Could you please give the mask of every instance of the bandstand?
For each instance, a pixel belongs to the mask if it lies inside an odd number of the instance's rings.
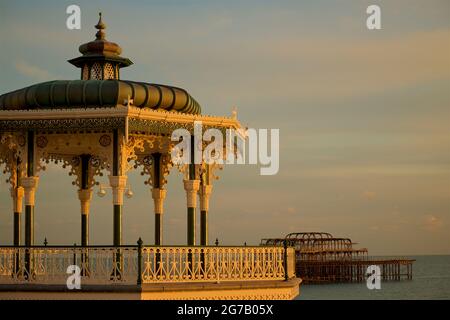
[[[194,162],[194,150],[189,164],[173,164],[171,153],[177,142],[170,139],[174,130],[182,128],[194,136],[196,122],[202,122],[202,130],[214,128],[224,132],[228,129],[239,130],[241,126],[235,115],[230,117],[202,116],[200,105],[186,90],[172,86],[124,80],[120,80],[121,69],[130,66],[133,62],[121,56],[121,46],[105,39],[105,25],[100,14],[95,40],[79,46],[82,55],[68,61],[80,70],[81,80],[59,80],[40,83],[0,96],[0,160],[10,186],[13,211],[13,246],[0,246],[0,297],[60,297],[59,292],[66,292],[67,265],[78,265],[81,270],[83,293],[100,298],[116,297],[149,298],[270,298],[293,299],[299,292],[299,280],[295,279],[295,260],[292,248],[268,247],[237,247],[209,246],[208,233],[209,200],[216,171],[222,165]],[[35,195],[47,163],[60,164],[73,178],[74,191],[80,202],[80,246],[43,246],[35,244],[34,231],[35,202],[41,200]],[[129,170],[140,170],[154,203],[154,243],[132,245],[122,244],[122,214]],[[164,203],[167,187],[166,177],[174,167],[183,172],[183,185],[186,192],[186,212],[187,238],[185,246],[169,246],[163,242]],[[94,187],[105,171],[108,175],[109,184],[113,197],[111,216],[113,220],[112,241],[111,246],[94,246],[89,243],[90,204]],[[200,225],[200,236],[196,235],[197,219]],[[21,244],[21,236],[24,231],[26,241]],[[109,296],[99,292],[111,292]],[[33,288],[30,284],[41,285]]]

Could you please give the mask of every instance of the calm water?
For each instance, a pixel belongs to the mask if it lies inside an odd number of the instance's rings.
[[[417,259],[413,266],[413,280],[406,280],[398,282],[381,282],[381,290],[368,290],[365,283],[351,284],[310,285],[301,286],[299,300],[324,299],[450,299],[450,256],[412,256],[408,258]]]

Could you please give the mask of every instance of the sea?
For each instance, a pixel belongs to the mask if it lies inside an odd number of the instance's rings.
[[[378,300],[399,300],[450,299],[450,255],[423,255],[419,256],[409,256],[404,258],[416,259],[413,265],[413,280],[391,281],[381,281],[381,289],[368,289],[365,282],[361,283],[324,284],[314,285],[301,285],[300,290],[300,294],[295,300]]]

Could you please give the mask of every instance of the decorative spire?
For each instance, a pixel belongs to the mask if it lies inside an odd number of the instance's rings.
[[[105,34],[104,29],[106,29],[106,25],[103,23],[102,18],[102,14],[103,13],[99,12],[99,20],[97,24],[96,26],[95,24],[95,28],[99,30],[96,34],[96,40],[104,40],[105,38]]]
[[[96,36],[95,40],[83,44],[79,46],[79,51],[83,55],[68,61],[77,67],[82,69],[81,78],[82,80],[95,79],[99,80],[114,79],[119,79],[119,69],[130,65],[133,63],[128,59],[120,56],[122,49],[118,44],[105,39],[105,33],[106,25],[102,19],[102,13],[99,11],[99,19],[95,27],[98,30],[95,35]]]

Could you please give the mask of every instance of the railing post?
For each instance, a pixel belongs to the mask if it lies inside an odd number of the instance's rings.
[[[138,272],[137,281],[137,285],[141,285],[142,283],[142,248],[143,242],[141,238],[139,238],[137,242],[138,246],[138,259],[137,264],[138,262],[137,269],[137,274]]]
[[[288,267],[288,255],[287,251],[288,247],[287,245],[287,241],[285,238],[283,242],[284,250],[284,265],[285,281],[289,280]]]
[[[13,255],[15,256],[14,263],[13,278],[18,278],[20,275],[21,270],[20,269],[20,260],[21,262],[20,255],[20,247],[16,247],[13,249],[15,254]]]
[[[203,277],[206,273],[206,268],[205,251],[205,247],[204,247],[200,249],[200,261],[201,267],[200,267]]]
[[[74,243],[73,258],[73,265],[77,265],[76,260],[76,243]]]

